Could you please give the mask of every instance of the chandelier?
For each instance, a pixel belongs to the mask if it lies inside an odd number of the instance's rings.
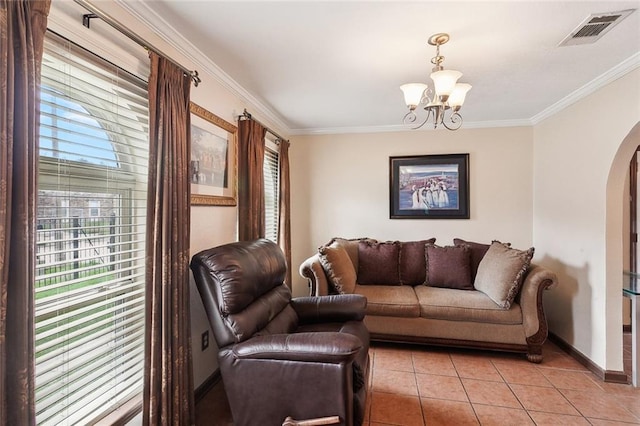
[[[448,130],[456,130],[460,128],[463,120],[459,112],[465,100],[466,94],[473,86],[465,83],[457,83],[458,79],[462,76],[461,72],[453,70],[444,70],[442,64],[444,57],[440,55],[440,46],[449,41],[449,35],[445,33],[439,33],[429,37],[428,44],[436,47],[436,55],[430,60],[434,67],[430,76],[433,81],[433,90],[425,83],[410,83],[399,86],[404,94],[405,103],[409,109],[403,120],[403,124],[412,124],[418,122],[417,108],[422,107],[427,115],[420,124],[412,129],[418,129],[432,119],[434,130],[441,124]]]

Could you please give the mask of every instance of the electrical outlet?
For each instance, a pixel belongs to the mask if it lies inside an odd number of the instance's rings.
[[[207,330],[201,334],[201,350],[203,351],[207,349],[209,345],[209,330]]]

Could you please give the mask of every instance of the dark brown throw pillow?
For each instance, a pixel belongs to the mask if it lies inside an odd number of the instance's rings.
[[[492,244],[486,244],[468,241],[463,240],[455,237],[453,241],[455,246],[468,245],[471,250],[470,260],[471,274],[471,279],[473,283],[477,274],[478,267],[483,258],[491,245]],[[510,243],[503,243],[509,246],[510,246]]]
[[[425,244],[435,244],[436,238],[431,238],[427,240],[404,242],[400,242],[400,258],[399,271],[401,284],[414,286],[424,284],[425,280],[426,263],[425,256]]]
[[[373,242],[364,240],[359,242],[358,247],[358,262],[357,283],[363,285],[400,285],[399,268],[399,259],[400,243],[396,241],[394,242]]]
[[[428,286],[450,288],[465,290],[474,290],[472,279],[471,281],[470,262],[470,249],[467,245],[440,247],[433,245],[427,245],[425,250],[426,266],[426,279],[425,284]]]

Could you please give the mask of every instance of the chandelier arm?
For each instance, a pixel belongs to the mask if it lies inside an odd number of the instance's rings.
[[[429,120],[432,114],[432,112],[429,108],[429,110],[427,110],[427,115],[423,121],[416,127],[413,127],[412,130],[415,130],[420,128],[426,124]]]
[[[431,103],[432,101],[431,96],[433,96],[433,92],[431,88],[427,87],[423,93],[422,97],[420,101],[420,105],[427,105]]]
[[[458,112],[453,112],[451,116],[448,121],[453,125],[451,126],[447,125],[447,121],[443,120],[442,122],[443,126],[449,130],[458,130],[461,126],[463,122],[463,118],[462,117]]]
[[[410,110],[403,118],[403,123],[406,124],[410,124],[415,123],[417,119],[417,115],[415,114],[414,110]]]

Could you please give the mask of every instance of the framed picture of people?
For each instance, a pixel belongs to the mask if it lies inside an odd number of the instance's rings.
[[[237,206],[237,127],[191,101],[190,105],[191,119],[191,157],[189,167],[189,173],[191,185],[191,205],[200,205]]]
[[[470,215],[469,186],[469,154],[447,154],[445,155],[430,155],[390,157],[389,161],[390,189],[390,218],[395,219],[469,219]]]

